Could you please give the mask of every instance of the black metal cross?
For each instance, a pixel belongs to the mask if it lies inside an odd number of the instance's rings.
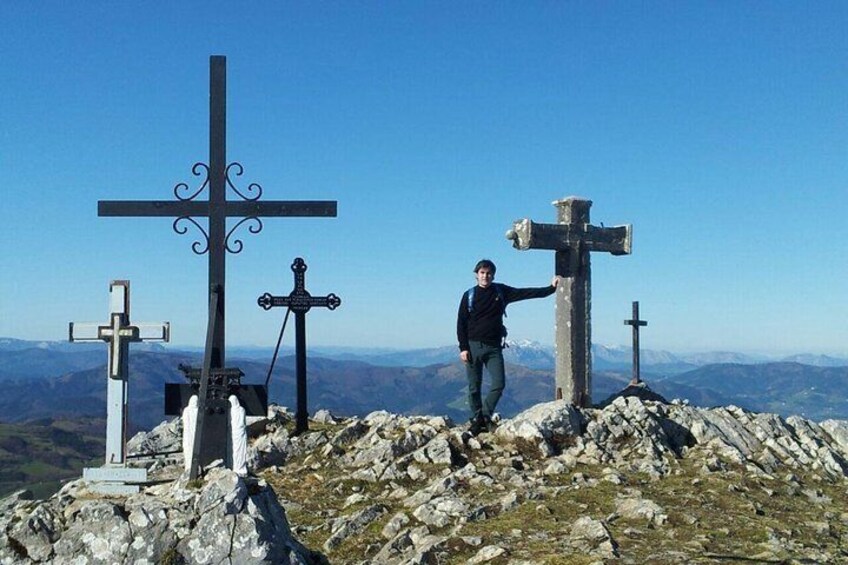
[[[246,392],[248,396],[263,392],[234,382],[234,387],[224,387],[209,399],[205,393],[218,390],[209,381],[226,378],[238,369],[225,369],[225,258],[227,252],[236,254],[242,251],[243,242],[233,234],[246,222],[249,233],[258,234],[264,227],[259,217],[285,217],[304,216],[335,217],[337,213],[337,201],[259,201],[263,187],[253,182],[243,191],[236,187],[232,179],[242,175],[243,167],[239,162],[227,163],[226,150],[226,57],[213,55],[210,59],[210,87],[209,164],[195,163],[191,172],[198,177],[205,175],[199,188],[193,190],[184,182],[178,183],[173,191],[177,201],[98,201],[98,216],[175,217],[172,227],[177,234],[186,234],[193,225],[201,234],[191,247],[197,255],[209,255],[208,280],[209,313],[203,374],[191,387],[200,392],[194,446],[196,456],[192,462],[191,477],[195,479],[197,467],[217,458],[226,458],[226,443],[221,440],[221,430],[226,428],[228,404],[225,396],[232,392],[241,398],[243,405]],[[226,195],[228,186],[241,200],[228,201]],[[241,218],[231,229],[226,228],[228,217]],[[208,231],[197,221],[195,217],[208,217]],[[208,185],[208,201],[196,199]],[[187,394],[179,394],[179,398],[172,396],[180,405],[187,400]]]
[[[200,186],[193,193],[186,183],[178,183],[173,190],[177,201],[98,201],[98,216],[176,217],[172,227],[177,234],[185,234],[191,224],[201,232],[203,238],[194,242],[192,248],[195,254],[209,254],[209,298],[217,291],[216,321],[211,355],[212,369],[223,368],[225,364],[225,260],[227,251],[234,254],[241,252],[244,243],[233,236],[235,231],[248,221],[248,232],[255,234],[261,232],[263,226],[260,217],[335,217],[337,213],[337,201],[259,201],[263,191],[258,183],[251,183],[243,193],[233,183],[232,176],[241,176],[244,168],[237,162],[227,164],[226,151],[226,56],[211,56],[210,61],[210,99],[209,164],[196,163],[191,170],[195,176],[207,175]],[[193,218],[208,216],[208,232]],[[225,198],[228,186],[241,200],[229,201]],[[229,216],[242,218],[228,231],[226,220]],[[208,184],[209,196],[207,201],[195,200]]]
[[[257,302],[259,306],[266,310],[276,307],[287,307],[295,313],[296,351],[296,378],[297,400],[295,435],[308,430],[308,420],[306,374],[306,340],[305,315],[313,307],[324,307],[333,310],[341,304],[341,299],[333,293],[326,296],[318,297],[311,296],[305,288],[305,273],[308,267],[303,259],[299,257],[294,260],[291,266],[294,276],[294,290],[287,296],[274,296],[267,292],[258,298]]]
[[[638,384],[641,382],[640,373],[640,356],[639,333],[639,328],[647,325],[648,322],[639,319],[639,302],[635,300],[632,304],[632,319],[628,320],[624,320],[624,324],[632,326],[633,342],[633,376],[630,384]]]

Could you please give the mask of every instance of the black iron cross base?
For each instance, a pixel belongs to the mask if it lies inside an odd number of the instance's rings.
[[[294,434],[299,434],[308,430],[307,388],[306,379],[306,338],[305,317],[307,312],[313,307],[324,307],[333,310],[341,304],[341,299],[333,293],[322,297],[313,297],[305,288],[305,273],[308,267],[303,259],[299,257],[294,260],[291,266],[294,276],[294,290],[287,296],[274,296],[267,292],[258,298],[257,302],[259,306],[266,310],[276,307],[287,307],[295,313],[296,351],[296,377],[297,403]]]
[[[228,400],[230,395],[235,395],[248,416],[267,416],[267,388],[263,385],[241,384],[241,378],[245,374],[238,368],[211,369],[207,391],[205,405],[204,433],[201,438],[199,465],[205,465],[217,459],[227,460],[228,455],[225,442],[221,442],[221,438],[227,437],[230,405]],[[201,387],[202,368],[179,364],[179,369],[184,375],[188,383],[165,383],[165,415],[179,416],[187,405],[192,395],[198,395]]]

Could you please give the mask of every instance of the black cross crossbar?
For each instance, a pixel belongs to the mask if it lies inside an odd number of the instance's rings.
[[[337,201],[229,201],[224,204],[224,214],[229,217],[335,217],[337,213]],[[98,216],[105,217],[140,216],[145,217],[173,217],[186,216],[209,217],[209,201],[98,201]]]

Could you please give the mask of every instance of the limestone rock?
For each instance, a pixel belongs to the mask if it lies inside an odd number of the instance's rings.
[[[651,500],[638,498],[627,497],[616,500],[616,514],[625,519],[645,521],[650,524],[660,526],[666,523],[668,517],[660,506]]]
[[[569,543],[572,548],[579,552],[603,558],[611,558],[618,557],[617,544],[613,539],[608,529],[604,523],[587,516],[578,519],[572,526],[568,538]]]
[[[418,507],[413,512],[413,516],[425,524],[438,528],[443,527],[453,522],[454,520],[463,516],[468,512],[469,506],[465,502],[455,495],[452,494],[432,499]]]
[[[181,418],[174,418],[168,421],[164,421],[148,432],[139,432],[127,441],[127,449],[128,453],[136,455],[140,454],[166,452],[167,451],[182,451],[182,422]]]
[[[546,456],[556,453],[558,449],[558,441],[565,438],[580,435],[582,418],[580,412],[566,401],[555,401],[537,405],[521,413],[509,420],[501,421],[494,435],[508,441],[514,441],[519,439],[537,444],[542,454]]]
[[[487,562],[500,557],[505,556],[508,554],[507,550],[500,546],[494,545],[484,547],[477,552],[477,554],[467,561],[468,565],[474,565]]]
[[[657,402],[668,405],[668,401],[661,395],[651,390],[645,382],[641,382],[637,384],[630,384],[622,390],[612,395],[600,403],[595,407],[602,409],[621,397],[636,397],[643,401],[650,401]]]
[[[343,517],[334,522],[330,536],[323,546],[326,551],[331,551],[343,542],[347,538],[360,532],[386,512],[386,507],[378,504],[370,506],[351,515]]]
[[[3,563],[31,562],[76,563],[154,563],[175,559],[193,563],[250,563],[263,562],[286,563],[321,563],[321,556],[307,549],[292,536],[284,511],[272,489],[264,481],[252,479],[246,480],[223,468],[212,468],[200,484],[189,484],[185,477],[170,484],[151,486],[132,496],[104,497],[88,492],[81,480],[68,485],[50,499],[42,501],[27,501],[17,494],[2,500],[5,543],[0,554]],[[6,520],[10,515],[19,516],[17,520]]]
[[[311,419],[316,422],[324,424],[334,424],[339,421],[329,410],[321,409],[316,412]]]
[[[387,539],[393,539],[401,530],[404,527],[409,523],[410,519],[404,512],[398,512],[391,518],[383,528],[381,532],[382,536]]]

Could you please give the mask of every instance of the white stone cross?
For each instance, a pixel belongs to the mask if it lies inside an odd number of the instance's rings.
[[[105,464],[107,468],[126,467],[127,388],[128,380],[128,354],[130,342],[149,341],[169,341],[170,327],[169,322],[137,324],[130,324],[129,281],[115,280],[110,283],[110,317],[108,323],[69,323],[69,338],[70,342],[99,341],[106,341],[108,346],[107,389],[107,421],[106,454]],[[98,475],[100,480],[125,480],[133,473],[109,473],[105,468],[100,470],[90,469],[85,470],[86,477]]]

